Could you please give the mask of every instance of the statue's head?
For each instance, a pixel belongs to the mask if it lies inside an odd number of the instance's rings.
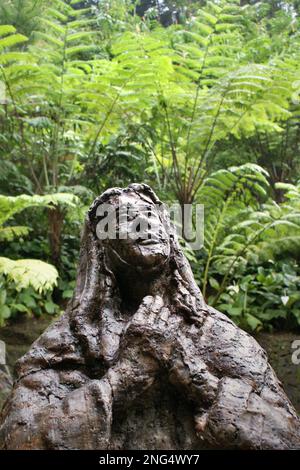
[[[158,271],[166,262],[170,255],[170,246],[169,223],[162,204],[154,193],[146,184],[134,184],[124,189],[116,188],[107,191],[95,201],[89,212],[89,218],[93,225],[95,234],[99,241],[105,245],[113,263],[133,268],[144,273],[148,271]]]
[[[113,188],[106,191],[93,202],[85,222],[82,236],[80,260],[76,288],[72,304],[72,317],[73,327],[84,344],[88,355],[92,358],[100,357],[109,364],[118,354],[122,323],[128,314],[133,314],[146,296],[155,294],[169,299],[170,311],[180,313],[185,316],[195,317],[204,304],[203,299],[195,282],[188,262],[182,252],[167,210],[149,186],[142,184],[133,184],[125,188]]]

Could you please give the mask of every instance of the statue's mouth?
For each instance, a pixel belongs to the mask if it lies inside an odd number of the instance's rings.
[[[149,239],[138,239],[136,243],[140,245],[150,245],[159,244],[160,242],[160,240],[151,238],[147,238]]]

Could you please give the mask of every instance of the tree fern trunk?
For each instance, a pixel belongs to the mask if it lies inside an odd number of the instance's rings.
[[[58,207],[54,207],[49,210],[48,214],[49,224],[49,239],[51,254],[51,262],[59,269],[61,262],[61,239],[63,222],[64,218],[64,214],[62,210]]]

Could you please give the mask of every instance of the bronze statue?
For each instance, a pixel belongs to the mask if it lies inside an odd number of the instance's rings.
[[[2,412],[0,430],[0,441],[3,449],[200,449],[204,448],[277,449],[300,448],[300,432],[299,419],[267,360],[266,353],[251,336],[237,327],[224,315],[206,305],[195,282],[189,265],[178,244],[176,236],[164,207],[150,188],[143,184],[134,184],[125,189],[111,189],[95,200],[85,221],[76,290],[66,312],[42,334],[29,351],[17,364],[17,378],[11,395]],[[98,208],[108,202],[113,206],[125,204],[133,208],[141,221],[152,211],[151,237],[147,240],[122,237],[124,229],[120,221],[117,227],[118,239],[98,239],[97,230],[99,221]]]

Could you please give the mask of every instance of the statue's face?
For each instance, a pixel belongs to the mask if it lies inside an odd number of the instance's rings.
[[[154,204],[151,199],[143,195],[141,199],[136,193],[128,193],[121,195],[118,199],[118,209],[119,215],[116,221],[116,239],[109,239],[109,244],[117,254],[119,258],[134,267],[141,267],[145,270],[158,268],[165,263],[169,256],[170,252],[169,238],[165,228],[160,217],[161,213],[159,207]]]

